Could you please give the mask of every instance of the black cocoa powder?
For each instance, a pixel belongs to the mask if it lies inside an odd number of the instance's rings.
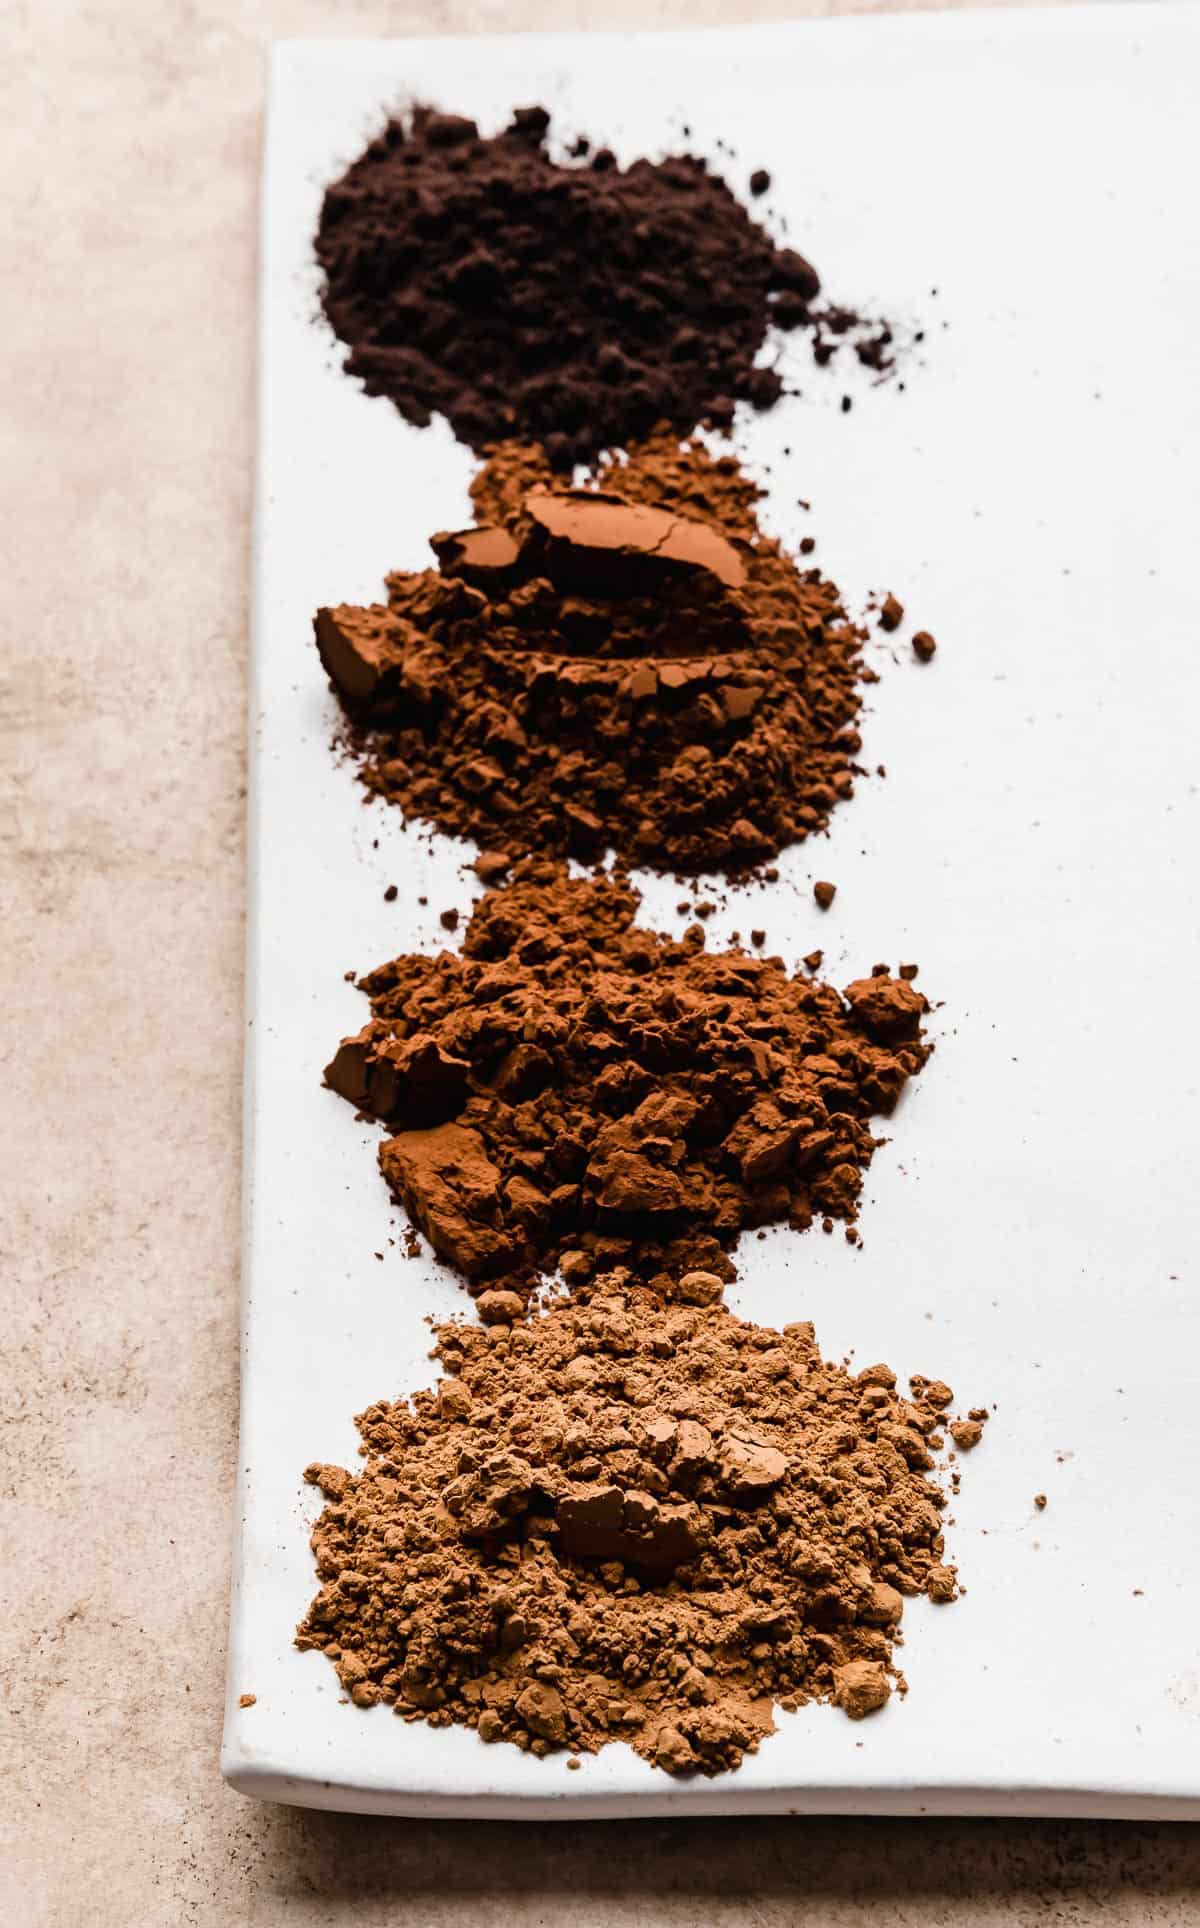
[[[326,316],[349,350],[347,370],[419,426],[442,412],[462,440],[478,450],[513,434],[540,439],[555,466],[564,467],[645,434],[664,420],[683,433],[704,421],[727,425],[739,399],[767,408],[782,392],[778,370],[757,364],[770,325],[809,329],[823,360],[834,346],[817,302],[818,273],[799,253],[778,246],[703,159],[686,154],[619,167],[610,151],[577,143],[573,158],[561,164],[546,149],[549,115],[538,107],[519,110],[503,133],[484,139],[473,120],[424,108],[391,123],[325,195],[316,241]],[[873,334],[870,366],[883,365],[891,338],[886,328]],[[856,319],[837,309],[835,336],[846,339]]]

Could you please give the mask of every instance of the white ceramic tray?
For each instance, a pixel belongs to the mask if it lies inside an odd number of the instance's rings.
[[[224,1772],[242,1792],[290,1802],[385,1812],[558,1817],[700,1810],[1200,1815],[1200,1402],[1196,1150],[1198,724],[1195,560],[1200,436],[1200,229],[1194,217],[1200,11],[1140,4],[1093,10],[918,16],[668,36],[285,44],[275,51],[265,185],[254,661],[242,1446]],[[969,1594],[954,1608],[906,1611],[908,1698],[860,1726],[819,1705],[790,1716],[736,1775],[684,1786],[614,1745],[579,1770],[343,1705],[329,1664],[289,1643],[313,1590],[307,1461],[354,1462],[354,1412],[431,1380],[427,1316],[463,1309],[458,1286],[426,1257],[405,1261],[375,1159],[376,1133],[319,1084],[323,1061],[365,1008],[342,973],[447,940],[437,913],[469,901],[468,851],[363,804],[351,770],[329,754],[334,711],[309,635],[317,603],[375,597],[386,567],[422,565],[429,531],[465,522],[471,459],[440,425],[419,433],[349,380],[318,310],[311,241],[321,193],[391,108],[418,97],[499,125],[516,103],[548,102],[564,134],[583,129],[632,155],[728,138],[734,183],[764,164],[776,181],[763,212],[819,263],[832,295],[877,304],[927,333],[899,388],[798,368],[807,396],[739,425],[742,451],[772,482],[766,515],[781,533],[817,535],[817,557],[860,608],[872,589],[892,589],[941,642],[935,665],[918,668],[903,633],[877,642],[863,761],[888,768],[836,816],[830,839],[786,854],[777,888],[733,895],[713,934],[760,925],[791,959],[821,943],[835,983],[884,960],[919,959],[939,1044],[869,1175],[860,1255],[838,1239],[777,1233],[744,1249],[735,1305],[764,1320],[812,1316],[825,1350],[947,1377],[965,1402],[997,1402],[985,1445],[967,1461],[950,1541]],[[650,885],[645,916],[670,924],[677,888]],[[837,906],[823,918],[809,895],[814,875],[838,882]]]

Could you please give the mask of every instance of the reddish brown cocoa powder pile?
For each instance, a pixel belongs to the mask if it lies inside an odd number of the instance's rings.
[[[359,980],[374,1013],[365,1030],[342,1044],[325,1074],[330,1087],[393,1130],[379,1154],[387,1183],[440,1255],[474,1282],[502,1276],[511,1296],[558,1263],[574,1285],[617,1262],[664,1281],[697,1261],[730,1272],[725,1255],[744,1228],[784,1219],[801,1229],[818,1217],[856,1221],[862,1176],[876,1149],[870,1118],[888,1112],[930,1053],[920,1028],[927,1001],[909,981],[881,972],[837,989],[787,971],[782,959],[732,950],[710,954],[698,922],[679,940],[636,926],[638,894],[620,877],[571,880],[558,864],[531,859],[477,905],[465,933],[462,953],[406,954]]]
[[[485,850],[559,852],[591,860],[613,846],[625,859],[683,872],[722,870],[736,877],[827,824],[833,807],[854,792],[861,683],[874,679],[860,659],[866,633],[849,620],[838,589],[815,569],[801,570],[755,523],[756,488],[733,461],[661,432],[599,472],[599,491],[568,490],[536,447],[510,444],[494,452],[472,490],[483,526],[433,539],[441,569],[390,576],[387,605],[323,608],[315,620],[317,646],[349,721],[350,740],[367,787],[446,831],[474,837]]]
[[[879,1709],[903,1678],[894,1665],[905,1595],[953,1600],[956,1570],[943,1562],[942,1490],[930,1476],[952,1394],[946,1385],[917,1378],[905,1400],[885,1365],[856,1373],[821,1359],[808,1323],[773,1330],[739,1321],[716,1301],[721,1282],[706,1272],[688,1275],[674,1304],[635,1289],[619,1270],[598,1283],[588,1305],[565,1303],[514,1327],[446,1324],[435,1349],[448,1377],[408,1402],[376,1404],[359,1418],[365,1464],[357,1475],[329,1465],[306,1471],[328,1501],[312,1535],[321,1588],[297,1634],[298,1646],[324,1651],[356,1706],[390,1703],[405,1719],[473,1726],[484,1741],[506,1740],[542,1756],[558,1749],[592,1752],[618,1738],[673,1775],[734,1768],[774,1727],[773,1706],[832,1699],[855,1719]]]
[[[486,140],[468,118],[418,109],[407,123],[395,119],[325,195],[316,242],[326,316],[349,350],[346,366],[372,394],[388,396],[409,420],[422,426],[441,411],[458,437],[477,449],[513,433],[538,437],[560,469],[646,433],[661,419],[688,433],[702,420],[728,424],[739,398],[766,408],[782,393],[776,369],[755,365],[770,326],[810,330],[816,360],[823,365],[844,341],[874,370],[890,367],[891,332],[838,308],[817,309],[818,275],[802,256],[777,246],[703,160],[682,156],[618,168],[607,149],[586,156],[584,141],[568,165],[553,162],[544,146],[550,118],[542,108],[528,108],[500,135]]]

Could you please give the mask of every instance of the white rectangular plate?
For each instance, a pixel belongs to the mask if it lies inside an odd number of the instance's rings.
[[[569,1816],[705,1811],[1200,1814],[1197,1214],[1197,592],[1200,232],[1194,213],[1200,13],[1183,5],[915,17],[663,36],[285,44],[275,51],[265,186],[253,720],[242,1453],[224,1772],[246,1794],[381,1812]],[[808,530],[853,608],[892,588],[911,612],[900,638],[875,638],[863,762],[888,768],[837,813],[829,840],[786,853],[777,887],[730,893],[712,940],[761,925],[790,961],[819,944],[838,984],[884,960],[919,959],[939,1045],[869,1173],[861,1254],[817,1232],[748,1242],[733,1303],[763,1321],[812,1316],[825,1351],[947,1377],[964,1403],[996,1402],[985,1444],[967,1462],[949,1543],[969,1593],[953,1609],[905,1612],[907,1698],[861,1726],[820,1705],[801,1710],[731,1777],[675,1784],[617,1745],[581,1768],[342,1705],[331,1666],[290,1643],[315,1584],[307,1536],[319,1501],[300,1479],[309,1460],[355,1463],[357,1410],[431,1382],[427,1317],[463,1310],[462,1292],[427,1256],[407,1261],[375,1162],[376,1133],[320,1085],[322,1063],[365,1009],[343,972],[448,941],[437,914],[475,894],[468,848],[403,827],[329,752],[335,712],[309,636],[318,603],[377,597],[387,567],[424,565],[429,532],[465,522],[472,460],[439,425],[420,433],[348,380],[319,310],[311,243],[321,195],[385,114],[416,98],[475,115],[489,132],[519,103],[547,102],[562,132],[586,131],[632,156],[728,139],[735,185],[761,164],[775,177],[766,210],[821,267],[830,293],[925,328],[900,387],[794,364],[806,396],[739,425],[739,447],[769,485],[766,519],[789,538]],[[677,888],[650,882],[644,915],[671,926]],[[936,663],[916,666],[906,638],[915,622],[939,637]],[[840,886],[828,917],[812,905],[814,876]]]

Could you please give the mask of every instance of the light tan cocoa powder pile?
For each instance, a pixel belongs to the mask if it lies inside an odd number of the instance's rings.
[[[312,1465],[305,1476],[327,1499],[312,1536],[322,1586],[297,1634],[297,1645],[326,1653],[355,1705],[391,1704],[406,1719],[474,1727],[484,1741],[506,1740],[535,1753],[592,1752],[619,1738],[670,1774],[713,1773],[734,1767],[774,1729],[773,1707],[832,1700],[857,1719],[880,1708],[903,1679],[894,1662],[905,1596],[954,1599],[956,1571],[943,1560],[942,1490],[931,1475],[953,1395],[943,1383],[914,1378],[908,1400],[885,1365],[856,1372],[821,1358],[809,1323],[774,1330],[737,1319],[719,1301],[721,1283],[712,1273],[687,1274],[668,1302],[616,1271],[599,1281],[588,1304],[566,1301],[510,1327],[496,1291],[488,1325],[452,1322],[438,1327],[435,1351],[447,1376],[409,1401],[381,1402],[360,1416],[362,1470]]]

